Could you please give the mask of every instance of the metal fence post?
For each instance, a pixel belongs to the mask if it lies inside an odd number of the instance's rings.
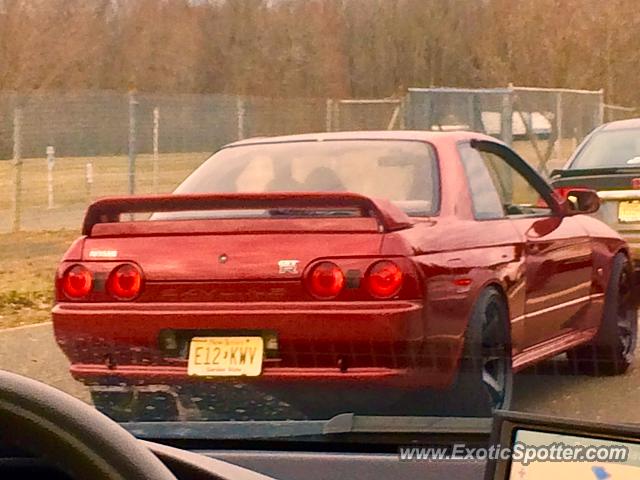
[[[424,98],[422,102],[423,108],[422,115],[424,123],[424,129],[429,130],[433,130],[433,123],[435,118],[434,105],[434,99],[431,91],[429,91],[424,94]]]
[[[47,162],[47,185],[48,205],[48,209],[54,209],[54,194],[53,175],[53,171],[55,164],[55,150],[53,146],[47,146],[46,150]]]
[[[475,121],[474,98],[475,94],[466,95],[467,111],[467,123],[472,131],[477,131]]]
[[[556,142],[555,149],[556,159],[558,160],[562,158],[562,154],[563,124],[563,111],[562,96],[562,92],[558,92],[556,95],[556,111],[555,115],[556,127]]]
[[[473,93],[468,98],[469,105],[470,125],[473,131],[485,133],[485,128],[482,119],[482,109],[481,100],[479,94]]]
[[[604,92],[603,88],[598,91],[598,108],[596,120],[596,126],[602,125],[604,123],[605,119],[605,109]]]
[[[246,135],[245,123],[246,119],[246,105],[244,97],[238,97],[236,102],[237,116],[237,134],[238,140],[244,139]]]
[[[159,172],[159,125],[160,117],[159,108],[155,107],[153,111],[153,191],[158,194]]]
[[[13,128],[13,165],[14,175],[13,184],[14,188],[13,195],[13,222],[12,231],[15,232],[19,231],[21,227],[22,193],[22,168],[23,164],[22,157],[22,131],[23,111],[21,106],[18,105],[14,107]]]
[[[340,131],[341,127],[341,100],[333,101],[332,108],[332,131]]]
[[[509,87],[509,91],[502,96],[501,128],[501,140],[511,147],[513,140],[513,87],[510,83]]]
[[[513,143],[513,85],[509,84],[507,92],[502,95],[501,128],[500,132],[501,140],[511,147]],[[508,198],[513,198],[513,171],[505,165],[503,165],[504,170],[503,183],[503,187]]]
[[[93,183],[94,179],[93,168],[93,162],[88,162],[85,166],[86,193],[88,202],[91,202],[93,197]]]
[[[334,100],[332,99],[327,99],[326,101],[325,128],[326,132],[332,132],[333,130],[333,120],[334,104]]]
[[[136,112],[138,103],[135,96],[135,91],[131,90],[128,95],[129,117],[129,130],[128,153],[128,180],[129,194],[131,195],[135,194],[136,159]]]

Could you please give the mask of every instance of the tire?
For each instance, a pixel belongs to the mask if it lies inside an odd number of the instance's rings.
[[[633,361],[637,338],[637,312],[633,295],[632,269],[628,258],[623,254],[619,254],[614,257],[610,281],[606,292],[604,310],[601,326],[594,340],[589,344],[577,347],[567,352],[567,357],[573,368],[578,373],[599,376],[606,376],[617,375],[625,373]]]
[[[467,395],[474,399],[481,409],[474,414],[489,414],[496,409],[509,409],[511,405],[513,386],[512,358],[508,310],[505,300],[499,291],[492,286],[483,291],[476,302],[466,331],[465,344],[458,374],[457,387],[458,394]]]

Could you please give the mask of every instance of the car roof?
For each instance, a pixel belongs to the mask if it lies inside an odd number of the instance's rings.
[[[640,129],[640,118],[632,118],[634,119],[629,119],[617,121],[612,122],[604,124],[601,128],[601,130],[605,130],[607,131],[611,130],[634,129]]]
[[[498,139],[479,133],[467,131],[449,131],[445,132],[412,130],[382,130],[380,131],[358,131],[313,133],[267,137],[256,137],[238,141],[227,145],[225,147],[234,147],[238,146],[275,143],[302,142],[340,140],[399,140],[422,141],[428,142],[437,145],[441,143],[448,143],[474,139],[483,140],[489,140],[501,143]]]

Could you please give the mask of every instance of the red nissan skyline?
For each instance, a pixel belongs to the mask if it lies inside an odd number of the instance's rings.
[[[617,232],[591,216],[600,206],[596,193],[585,189],[555,191],[509,147],[494,138],[470,132],[385,131],[310,134],[245,140],[225,146],[209,158],[170,195],[103,198],[89,206],[81,235],[65,253],[57,272],[53,322],[56,340],[70,361],[72,376],[90,386],[96,404],[124,389],[129,392],[152,385],[206,385],[237,380],[253,385],[325,384],[458,392],[497,407],[509,406],[513,373],[565,351],[578,372],[594,374],[622,374],[632,362],[637,330],[629,247]]]

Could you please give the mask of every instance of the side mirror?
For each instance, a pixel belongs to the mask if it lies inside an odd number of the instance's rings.
[[[554,189],[558,196],[566,201],[567,209],[567,214],[592,214],[597,212],[600,207],[600,199],[596,191],[583,188],[573,188],[570,187]]]

